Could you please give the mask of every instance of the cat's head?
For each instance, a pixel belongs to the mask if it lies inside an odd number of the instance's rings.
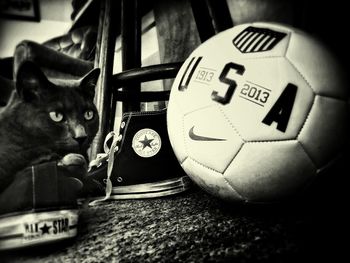
[[[79,80],[49,80],[44,74],[38,66],[31,62],[26,62],[21,65],[17,74],[16,83],[16,89],[20,103],[18,108],[17,121],[21,124],[32,139],[49,146],[62,153],[73,152],[85,153],[97,132],[99,120],[97,111],[93,102],[95,91],[95,87],[101,70],[97,69],[92,70]]]

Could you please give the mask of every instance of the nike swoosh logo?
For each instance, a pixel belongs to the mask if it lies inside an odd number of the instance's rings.
[[[189,136],[192,140],[199,141],[226,141],[226,139],[216,138],[211,137],[207,137],[195,134],[193,130],[194,130],[194,125],[189,131]]]

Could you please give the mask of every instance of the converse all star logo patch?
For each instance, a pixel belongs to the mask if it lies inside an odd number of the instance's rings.
[[[70,211],[53,211],[44,213],[46,212],[41,213],[39,217],[34,220],[26,220],[23,224],[23,238],[24,238],[23,242],[33,242],[64,238],[66,237],[75,236],[77,231],[77,222],[78,216],[74,212]],[[53,217],[43,219],[44,217],[49,215]]]
[[[26,223],[24,225],[25,231],[25,235],[26,239],[31,239],[43,237],[45,234],[50,235],[58,235],[62,234],[63,235],[70,230],[69,227],[69,219],[67,218],[60,218],[60,219],[49,221]]]
[[[132,147],[137,155],[138,155],[145,158],[151,157],[157,154],[159,151],[161,147],[161,138],[157,132],[155,130],[146,128],[145,129],[139,130],[134,136],[132,142]]]
[[[36,244],[43,244],[77,236],[78,217],[79,219],[78,210],[64,210],[52,211],[34,212],[26,214],[21,214],[0,218],[0,251],[10,248],[18,248],[30,246]]]

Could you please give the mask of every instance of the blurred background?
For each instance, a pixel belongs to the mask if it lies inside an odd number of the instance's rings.
[[[166,106],[166,99],[149,99],[140,100],[140,93],[156,91],[161,92],[170,90],[173,79],[164,79],[128,84],[132,89],[123,88],[126,94],[115,95],[116,85],[116,74],[130,70],[155,65],[183,62],[198,45],[210,37],[235,25],[257,21],[271,21],[283,23],[300,28],[319,38],[334,51],[347,69],[349,62],[345,36],[346,28],[347,9],[343,1],[328,2],[312,0],[196,0],[114,0],[0,0],[0,75],[10,79],[13,77],[13,56],[17,45],[24,40],[31,40],[73,57],[91,62],[94,66],[102,69],[101,79],[96,90],[96,102],[102,121],[100,129],[102,138],[111,129],[118,129],[123,111],[140,110],[146,111],[157,110]],[[101,148],[101,142],[96,142],[96,148]],[[123,104],[124,96],[129,102]],[[52,60],[52,65],[58,63]]]

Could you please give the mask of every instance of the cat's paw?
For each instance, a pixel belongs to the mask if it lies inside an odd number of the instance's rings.
[[[59,169],[65,170],[67,175],[71,177],[74,177],[80,180],[83,180],[87,173],[87,163],[85,159],[82,155],[74,153],[70,153],[70,154],[65,155],[62,159],[58,161],[57,165]]]
[[[66,155],[60,160],[59,160],[57,165],[60,166],[66,166],[64,167],[71,166],[78,166],[84,169],[85,171],[87,168],[87,163],[85,159],[81,154],[71,153]]]

